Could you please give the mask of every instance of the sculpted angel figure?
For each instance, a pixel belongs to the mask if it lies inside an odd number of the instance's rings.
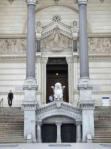
[[[59,100],[57,101],[63,100],[63,91],[65,87],[66,86],[62,86],[62,84],[58,82],[54,85],[56,86],[51,86],[52,90],[53,88],[54,96],[54,100]]]

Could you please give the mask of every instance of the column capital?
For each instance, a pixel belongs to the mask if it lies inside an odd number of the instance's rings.
[[[61,126],[62,124],[62,122],[61,121],[57,121],[55,122],[57,126]]]
[[[84,4],[82,5],[87,5],[88,0],[78,0],[78,4],[80,5]]]
[[[27,4],[30,5],[36,5],[38,1],[39,0],[26,0]]]

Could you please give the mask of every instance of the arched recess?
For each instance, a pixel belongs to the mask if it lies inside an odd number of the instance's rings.
[[[70,26],[74,20],[77,20],[78,22],[79,18],[79,10],[73,7],[68,6],[64,5],[50,5],[52,6],[47,6],[40,8],[35,11],[36,15],[36,20],[35,20],[36,22],[39,21],[42,23],[43,23],[44,26],[50,23],[54,15],[60,15],[63,22],[64,24],[65,22],[65,24]],[[27,25],[27,20],[24,25],[24,27],[23,32],[26,33]],[[88,30],[90,33],[91,26],[90,28],[90,24],[88,21]]]

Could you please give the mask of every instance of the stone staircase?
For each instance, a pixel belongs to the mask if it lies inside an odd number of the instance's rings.
[[[24,139],[24,115],[22,110],[21,112],[21,108],[16,108],[10,107],[12,108],[0,108],[0,143],[24,143],[27,141],[25,140]],[[94,143],[111,143],[111,107],[96,107],[94,112],[95,116],[94,118],[95,120],[95,134]]]
[[[22,112],[20,108],[16,108],[10,107],[12,108],[0,108],[0,143],[23,143],[25,142],[24,137],[24,119],[23,110]]]
[[[95,110],[95,118],[94,116],[95,122],[95,134],[94,143],[111,143],[111,107],[96,107]]]

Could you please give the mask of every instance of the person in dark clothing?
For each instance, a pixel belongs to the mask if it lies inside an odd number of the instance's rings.
[[[12,106],[13,94],[11,90],[10,90],[8,94],[8,105],[11,107]]]

